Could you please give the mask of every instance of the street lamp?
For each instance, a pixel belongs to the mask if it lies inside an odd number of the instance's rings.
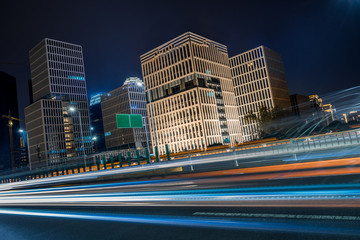
[[[85,153],[84,140],[83,136],[82,123],[81,119],[81,115],[80,111],[77,111],[78,113],[78,117],[80,126],[81,140],[81,146],[83,150],[83,154],[84,164],[86,168]],[[69,107],[69,111],[72,112],[76,112],[76,110],[74,107]]]
[[[147,126],[146,121],[146,117],[142,117],[143,122],[145,129],[146,138],[147,146],[148,151],[150,151],[149,147],[148,134],[146,124]]]
[[[151,115],[153,128],[155,141],[156,146],[155,147],[155,152],[156,160],[159,161],[158,147],[158,143],[156,133],[154,117],[153,112],[151,98],[150,94],[150,90],[148,87],[147,91],[148,89],[148,98],[149,102],[150,112]]]

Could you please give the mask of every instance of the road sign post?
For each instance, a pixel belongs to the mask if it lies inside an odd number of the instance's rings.
[[[145,148],[145,151],[147,162],[148,165],[150,162],[150,158],[149,149],[147,148]]]
[[[140,165],[140,155],[139,150],[136,150],[136,154],[137,160],[138,165]]]
[[[105,171],[107,168],[106,161],[106,157],[104,155],[103,160],[103,164]]]
[[[100,169],[100,157],[96,157],[96,163],[98,172]]]
[[[166,152],[167,160],[170,161],[170,152],[169,154],[168,144],[165,144]]]
[[[114,162],[113,155],[110,156],[111,166],[113,170],[114,167]]]
[[[156,162],[159,162],[160,161],[159,157],[158,146],[155,146],[155,152],[156,158]]]
[[[130,152],[127,152],[128,164],[130,167],[131,165],[131,157]]]
[[[120,169],[122,166],[122,157],[120,153],[118,154],[119,164]]]

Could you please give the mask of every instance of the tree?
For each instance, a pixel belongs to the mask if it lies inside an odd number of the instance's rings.
[[[280,108],[276,106],[273,108],[269,108],[261,104],[258,108],[258,112],[254,112],[252,111],[245,115],[244,119],[246,123],[250,124],[253,123],[257,123],[257,132],[252,133],[256,136],[261,139],[263,138],[276,137],[281,138],[284,133],[279,124],[275,124],[275,121],[289,115],[289,112]]]

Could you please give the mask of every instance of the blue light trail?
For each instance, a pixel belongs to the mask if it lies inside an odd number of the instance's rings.
[[[165,225],[192,227],[216,228],[223,229],[244,230],[277,231],[286,232],[327,234],[329,235],[338,234],[350,236],[356,236],[360,234],[360,230],[356,229],[339,227],[318,225],[313,224],[297,223],[269,222],[250,220],[242,220],[210,218],[188,217],[174,217],[145,215],[128,215],[106,214],[84,213],[67,211],[66,213],[57,211],[25,210],[21,209],[0,209],[0,214],[11,215],[41,217],[61,218],[70,219],[103,221],[120,222],[150,224]]]

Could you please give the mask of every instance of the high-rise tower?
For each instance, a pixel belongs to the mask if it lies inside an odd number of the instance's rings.
[[[285,76],[282,58],[280,54],[270,49],[263,46],[261,46],[230,58],[231,73],[232,73],[236,99],[239,108],[240,122],[242,127],[243,141],[250,141],[258,137],[257,132],[258,125],[255,121],[250,123],[245,121],[245,116],[252,112],[258,112],[260,106],[263,106],[270,110],[275,107],[283,108],[290,108],[290,101],[287,83]]]
[[[233,85],[231,77],[227,47],[218,43],[190,32],[188,32],[142,55],[141,59],[142,71],[147,93],[150,97],[147,102],[153,146],[158,142],[159,152],[164,155],[167,143],[171,152],[177,152],[195,149],[205,149],[209,146],[217,144],[231,144],[241,141],[240,123],[236,105]],[[149,100],[151,100],[152,114]]]
[[[148,122],[148,115],[146,105],[146,97],[142,80],[136,77],[131,77],[126,79],[126,80],[122,86],[107,93],[101,96],[101,105],[104,127],[106,148],[109,150],[123,149],[138,148],[146,148],[148,142],[151,147],[151,143],[147,138],[149,129]],[[117,128],[116,114],[138,114],[142,115],[144,127],[142,128],[131,128],[125,129]]]
[[[91,142],[90,125],[85,76],[82,48],[82,46],[46,38],[30,50],[30,62],[33,98],[34,103],[25,108],[25,117],[29,140],[30,160],[32,166],[48,166],[64,162],[69,157],[83,156],[87,154],[91,153]]]

